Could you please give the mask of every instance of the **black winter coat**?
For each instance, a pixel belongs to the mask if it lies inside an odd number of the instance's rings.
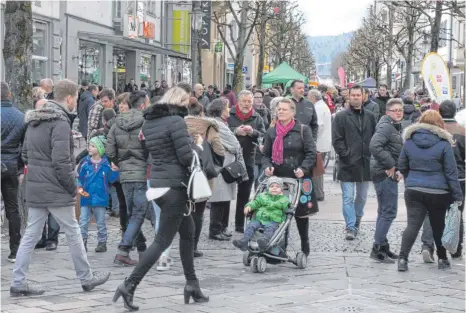
[[[86,90],[81,94],[79,102],[77,111],[79,120],[79,131],[85,139],[88,135],[88,119],[90,110],[92,106],[95,102],[95,100],[90,92]]]
[[[316,162],[316,145],[311,132],[310,128],[296,120],[296,124],[288,133],[284,138],[283,163],[280,165],[274,164],[272,160],[272,149],[276,136],[276,128],[274,127],[269,128],[265,136],[263,159],[263,168],[274,167],[274,175],[281,177],[295,178],[294,170],[300,167],[308,178]]]
[[[401,123],[395,123],[389,116],[385,115],[380,120],[376,127],[375,133],[371,139],[369,148],[372,156],[370,165],[371,171],[371,177],[373,182],[380,182],[387,178],[385,171],[395,167],[396,168],[398,163],[398,159],[403,146],[403,142],[401,134]]]
[[[51,100],[46,103],[44,107],[27,113],[26,118],[27,128],[22,153],[23,160],[28,167],[28,171],[26,177],[26,186],[25,191],[26,203],[28,207],[39,208],[62,208],[74,206],[76,201],[75,198],[77,191],[76,177],[74,171],[75,166],[74,151],[74,146],[71,129],[71,120],[73,120],[73,114],[68,111],[62,106]]]
[[[182,187],[187,185],[189,178],[189,168],[192,162],[193,156],[192,148],[194,144],[192,138],[189,136],[187,126],[183,118],[188,115],[188,108],[169,104],[157,103],[144,111],[145,122],[142,131],[145,138],[145,144],[151,155],[151,164],[150,185],[152,188],[173,187]]]
[[[319,128],[317,114],[315,107],[308,99],[302,98],[298,103],[293,97],[292,100],[296,106],[296,114],[295,118],[302,124],[309,126],[311,128],[314,141],[317,141],[318,129]]]
[[[352,107],[338,112],[335,116],[332,125],[332,143],[336,153],[339,157],[338,181],[347,182],[359,182],[370,181],[370,154],[369,145],[372,137],[375,131],[376,122],[375,117],[372,112],[364,110],[356,111]]]
[[[390,96],[386,95],[388,96],[383,97],[377,94],[377,98],[376,96],[375,101],[379,106],[379,112],[380,116],[386,115],[386,105],[389,100],[390,100]]]
[[[265,132],[265,127],[262,119],[260,115],[255,111],[247,121],[243,121],[237,116],[235,107],[233,107],[230,112],[230,115],[228,119],[228,125],[232,132],[236,135],[235,131],[239,126],[244,125],[250,125],[253,129],[253,134],[245,136],[236,136],[239,142],[243,150],[243,154],[246,167],[253,167],[255,163],[255,157],[256,145],[258,142],[258,138],[263,136]]]
[[[1,101],[1,162],[7,165],[14,173],[13,175],[16,175],[16,173],[23,165],[20,157],[21,147],[24,138],[24,134],[26,129],[26,125],[24,121],[24,115],[20,110],[13,106],[12,102],[8,100]]]
[[[445,125],[445,129],[452,135],[455,141],[455,145],[453,146],[453,150],[455,157],[457,165],[458,173],[458,179],[464,182],[465,178],[465,165],[466,159],[465,155],[466,151],[465,143],[466,129],[458,123],[457,123],[455,119],[444,119]]]

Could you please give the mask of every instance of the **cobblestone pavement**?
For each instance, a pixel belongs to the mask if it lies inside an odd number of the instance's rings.
[[[370,260],[368,254],[372,244],[376,207],[372,186],[361,232],[356,241],[350,242],[343,240],[344,221],[336,218],[341,206],[341,191],[338,184],[332,182],[331,175],[326,175],[326,200],[321,206],[321,212],[310,220],[311,251],[308,266],[302,271],[292,264],[269,265],[265,274],[254,274],[242,264],[242,254],[228,242],[214,242],[207,239],[208,215],[207,210],[200,247],[206,256],[195,260],[196,270],[202,287],[211,297],[210,303],[198,305],[184,305],[182,297],[184,282],[176,237],[172,251],[175,263],[169,272],[161,272],[152,269],[137,290],[135,302],[141,306],[140,312],[182,312],[227,313],[240,311],[245,313],[272,312],[316,312],[320,313],[359,312],[364,313],[384,311],[384,313],[439,312],[465,312],[465,280],[464,261],[454,261],[451,270],[439,271],[434,264],[423,264],[419,254],[420,246],[418,241],[411,255],[409,272],[403,273],[396,272],[396,265],[379,264]],[[117,220],[111,217],[108,221],[109,235],[108,252],[99,254],[93,251],[96,240],[95,224],[90,226],[89,259],[94,271],[110,270],[112,275],[108,283],[90,293],[84,293],[75,277],[64,234],[60,234],[60,243],[57,251],[50,252],[41,250],[34,253],[30,269],[29,279],[47,287],[47,292],[42,296],[27,298],[9,298],[9,288],[13,265],[7,262],[8,246],[7,238],[2,238],[1,277],[1,311],[6,313],[79,312],[125,312],[121,303],[110,303],[114,290],[130,272],[132,268],[115,266],[112,262],[120,236]],[[400,206],[400,218],[392,227],[388,238],[398,252],[402,232],[406,223]],[[153,237],[152,226],[147,221],[143,227],[150,241]],[[291,232],[295,248],[299,247],[296,228],[294,224]]]

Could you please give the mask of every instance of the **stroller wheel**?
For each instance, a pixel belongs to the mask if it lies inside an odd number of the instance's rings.
[[[257,273],[258,271],[258,259],[260,259],[256,256],[252,257],[250,264],[251,271],[254,273]]]
[[[245,251],[243,254],[243,264],[246,266],[250,266],[251,262],[250,255],[249,251]]]
[[[307,255],[302,252],[298,252],[296,256],[296,264],[299,269],[305,269],[307,265]]]
[[[259,257],[258,259],[257,268],[257,272],[260,273],[264,273],[266,270],[267,266],[267,262],[265,258],[263,257]]]

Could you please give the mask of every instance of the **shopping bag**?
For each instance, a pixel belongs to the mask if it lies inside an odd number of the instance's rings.
[[[460,237],[459,233],[461,220],[461,214],[456,203],[450,205],[450,207],[447,212],[445,222],[445,226],[442,237],[442,245],[452,254],[456,253]]]

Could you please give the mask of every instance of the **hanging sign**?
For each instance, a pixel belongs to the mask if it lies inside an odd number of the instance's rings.
[[[221,53],[223,50],[223,42],[217,42],[215,46],[215,53]]]
[[[201,1],[202,21],[202,27],[199,33],[199,40],[200,48],[210,50],[211,38],[211,1]]]

